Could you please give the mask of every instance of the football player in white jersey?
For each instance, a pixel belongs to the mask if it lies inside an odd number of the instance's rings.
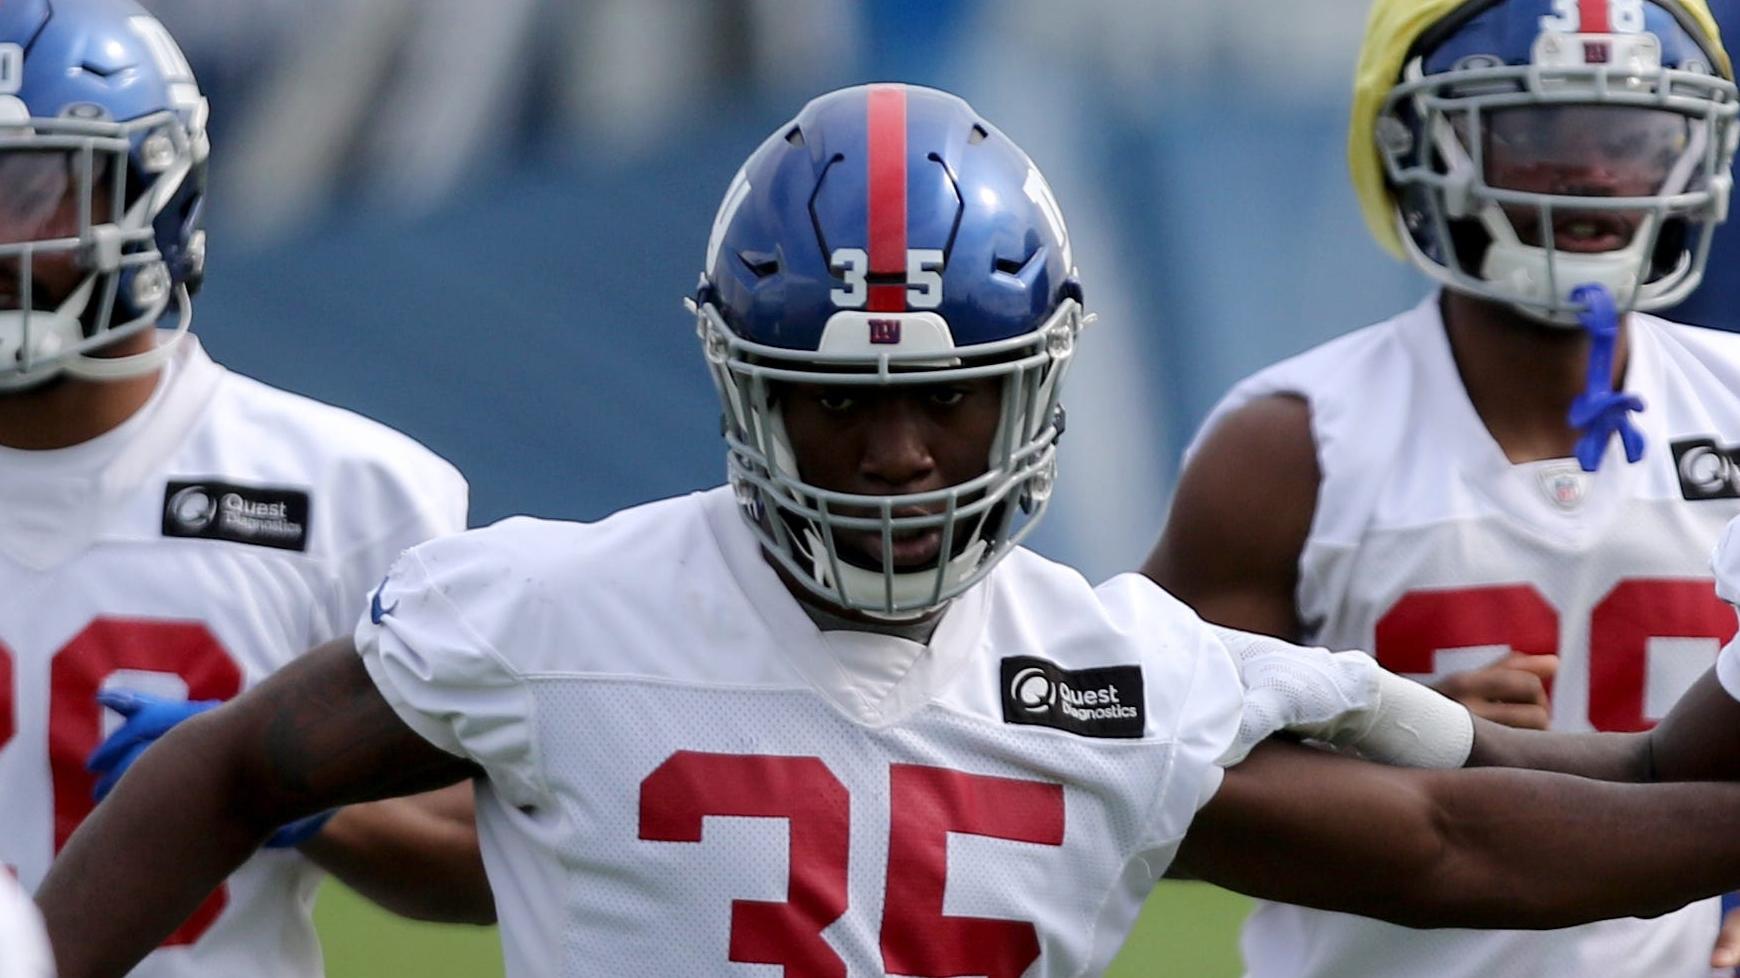
[[[66,978],[118,975],[280,823],[337,805],[479,777],[478,827],[497,900],[509,975],[728,975],[745,965],[780,965],[787,978],[975,975],[1044,978],[1101,973],[1152,885],[1170,866],[1249,892],[1423,925],[1487,926],[1521,917],[1539,927],[1671,908],[1740,881],[1740,842],[1729,825],[1740,784],[1619,786],[1543,773],[1393,769],[1281,743],[1252,748],[1266,689],[1330,686],[1357,748],[1382,726],[1434,740],[1462,721],[1453,764],[1466,758],[1473,726],[1461,707],[1393,676],[1374,708],[1358,691],[1382,674],[1368,660],[1294,648],[1209,626],[1142,576],[1128,573],[1098,587],[1018,546],[1050,496],[1062,423],[1058,394],[1084,318],[1068,238],[1045,179],[1017,147],[953,95],[881,84],[822,95],[753,152],[725,195],[694,304],[705,357],[722,396],[731,484],[580,525],[519,518],[412,548],[375,592],[353,638],[312,651],[249,693],[170,732],[73,837],[37,895]]]
[[[132,0],[8,0],[0,5],[0,500],[0,873],[16,872],[27,888],[39,884],[56,852],[90,811],[100,775],[112,782],[153,737],[199,701],[225,699],[258,682],[312,644],[346,632],[363,607],[361,596],[405,546],[463,528],[467,486],[449,465],[409,439],[354,415],[227,373],[186,332],[204,262],[205,102],[174,40]],[[440,796],[348,810],[302,824],[218,886],[135,974],[149,978],[221,974],[307,978],[323,971],[309,915],[320,863],[389,907],[426,917],[484,921],[492,916],[465,785]],[[87,759],[124,717],[99,705],[99,697],[133,717],[88,770]]]
[[[1267,369],[1240,383],[1212,413],[1188,456],[1167,528],[1144,570],[1212,622],[1336,648],[1369,648],[1387,668],[1431,682],[1484,718],[1520,727],[1612,732],[1647,730],[1708,666],[1737,623],[1712,589],[1705,558],[1725,522],[1740,512],[1740,337],[1668,322],[1644,313],[1682,298],[1702,276],[1710,233],[1728,207],[1736,109],[1732,70],[1704,0],[1380,0],[1373,7],[1357,76],[1349,159],[1374,234],[1442,285],[1419,307]],[[1251,977],[1703,975],[1720,916],[1712,902],[1652,920],[1615,920],[1549,934],[1422,931],[1291,906],[1260,906],[1241,941]],[[1604,297],[1618,318],[1599,322]]]
[[[35,907],[8,873],[0,872],[0,978],[53,978],[54,972],[47,939]]]

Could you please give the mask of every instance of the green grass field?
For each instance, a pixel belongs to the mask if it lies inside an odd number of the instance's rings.
[[[437,926],[405,922],[369,905],[341,886],[329,881],[322,893],[316,914],[326,951],[329,978],[380,978],[391,975],[415,975],[421,978],[498,978],[503,974],[494,929]],[[1149,900],[1140,921],[1122,955],[1107,974],[1112,978],[1238,978],[1239,968],[1235,945],[1236,927],[1250,905],[1245,898],[1197,883],[1163,883]]]

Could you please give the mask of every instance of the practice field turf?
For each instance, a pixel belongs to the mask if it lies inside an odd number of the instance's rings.
[[[340,886],[329,882],[321,895],[316,914],[326,951],[328,978],[380,978],[391,975],[414,975],[420,978],[499,978],[502,973],[494,929],[424,925],[403,921],[373,907]],[[1108,972],[1109,978],[1237,978],[1239,970],[1235,944],[1236,928],[1249,906],[1247,899],[1200,883],[1163,883],[1148,902],[1142,918],[1120,958]]]

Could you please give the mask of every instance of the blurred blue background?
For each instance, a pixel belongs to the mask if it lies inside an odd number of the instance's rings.
[[[213,101],[214,185],[210,274],[194,326],[216,357],[239,371],[365,412],[412,434],[456,463],[473,481],[474,524],[519,512],[591,519],[637,501],[714,484],[724,474],[716,405],[679,298],[694,286],[716,202],[745,154],[814,93],[861,81],[900,80],[955,90],[1026,148],[1049,177],[1071,226],[1091,308],[1100,313],[1072,377],[1060,494],[1036,545],[1097,577],[1134,566],[1158,533],[1180,450],[1221,391],[1249,370],[1411,305],[1426,285],[1366,236],[1345,173],[1345,112],[1367,0],[1001,0],[183,0],[146,0],[185,46]],[[1734,323],[1736,240],[1728,234],[1689,318]],[[1738,0],[1716,0],[1727,23]]]

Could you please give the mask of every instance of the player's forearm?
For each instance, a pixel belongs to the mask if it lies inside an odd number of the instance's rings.
[[[1740,805],[1740,784],[1694,783],[1650,785],[1611,784],[1553,774],[1491,770],[1438,773],[1431,791],[1443,854],[1411,894],[1413,926],[1556,928],[1612,917],[1657,915],[1740,886],[1740,836],[1733,831],[1734,813]]]
[[[191,720],[172,732],[138,762],[113,793],[73,835],[37,893],[53,945],[61,978],[119,978],[146,954],[257,848],[279,822],[255,811],[225,738],[214,736],[220,711]]]
[[[1713,668],[1699,680],[1648,735],[1651,766],[1656,780],[1740,780],[1740,703],[1728,692]],[[1731,647],[1723,652],[1724,657],[1735,655]]]
[[[1477,718],[1474,722],[1474,741],[1466,766],[1528,769],[1564,773],[1597,780],[1634,783],[1656,780],[1652,772],[1649,737],[1643,734],[1576,734],[1520,729]]]
[[[495,906],[478,848],[469,782],[422,795],[342,808],[320,833],[299,848],[302,853],[370,900],[404,917],[441,922],[487,924],[495,922]]]
[[[1411,927],[1556,928],[1603,918],[1658,914],[1740,885],[1740,835],[1731,831],[1740,785],[1724,783],[1649,785],[1611,784],[1551,773],[1502,770],[1426,771],[1383,767],[1297,746],[1268,743],[1227,772],[1221,787],[1192,823],[1176,860],[1196,877],[1263,899],[1368,916]]]

